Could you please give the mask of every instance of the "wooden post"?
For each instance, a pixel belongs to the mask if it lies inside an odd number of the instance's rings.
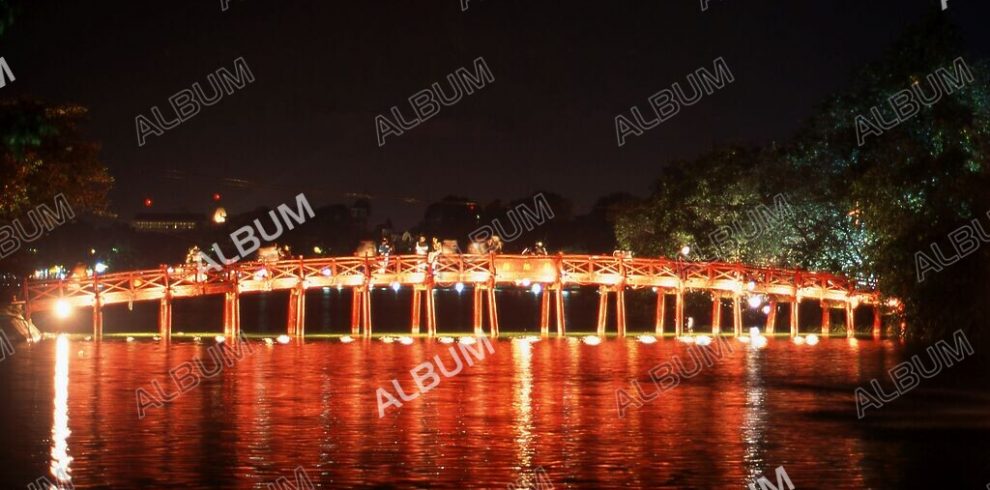
[[[742,314],[741,297],[738,293],[733,296],[733,325],[734,335],[738,337],[742,335],[743,329]]]
[[[821,322],[821,333],[824,337],[828,337],[830,334],[830,322],[831,314],[829,302],[825,300],[821,300],[822,319]]]
[[[426,287],[425,294],[426,318],[427,322],[427,333],[428,337],[435,337],[437,332],[436,317],[436,311],[433,285]]]
[[[473,290],[473,327],[475,336],[483,335],[483,292],[480,285],[475,284]]]
[[[225,293],[224,324],[224,336],[231,338],[238,337],[240,334],[239,311],[239,296],[237,284],[233,284],[233,291],[229,291]]]
[[[556,315],[556,324],[558,337],[564,336],[566,325],[565,318],[566,318],[564,306],[563,292],[563,288],[561,284],[558,284],[554,292]]]
[[[624,285],[619,285],[615,292],[616,300],[617,332],[617,336],[621,338],[625,336],[627,326],[626,315],[626,306],[624,298]]]
[[[361,303],[361,294],[358,287],[352,287],[351,335],[357,337],[360,333],[360,323],[362,306]]]
[[[878,301],[873,306],[873,335],[874,339],[879,340],[882,336],[882,323],[881,306]]]
[[[304,325],[305,323],[305,290],[300,282],[300,285],[290,291],[287,325],[287,332],[290,337],[304,337],[305,333]]]
[[[103,325],[102,304],[99,286],[98,275],[94,273],[93,278],[94,303],[93,306],[93,337],[95,341],[101,341],[103,333]]]
[[[665,301],[666,291],[662,288],[657,288],[657,295],[655,317],[655,335],[662,338],[663,334],[665,321]]]
[[[851,301],[846,300],[845,304],[846,316],[846,320],[847,338],[855,338],[855,319],[854,315],[855,311]]]
[[[775,296],[771,296],[769,300],[769,304],[770,310],[766,320],[765,330],[767,334],[772,335],[775,333],[775,328],[777,309],[777,300]]]
[[[597,323],[597,334],[600,336],[604,336],[606,327],[607,317],[607,309],[608,291],[603,285],[599,289],[599,303]]]
[[[684,322],[684,292],[682,288],[679,288],[676,293],[675,302],[675,336],[680,338],[683,334]]]
[[[496,338],[499,334],[499,327],[497,309],[496,294],[494,278],[490,280],[487,292],[488,294],[488,306],[490,330],[490,335]]]
[[[170,341],[172,326],[172,315],[171,294],[167,292],[165,296],[161,298],[159,312],[159,335],[161,339],[167,342]]]
[[[541,336],[546,338],[549,334],[549,313],[550,299],[549,295],[550,293],[545,287],[541,291],[541,296],[540,300],[541,304],[540,313],[540,324],[539,324]]]
[[[721,332],[721,296],[717,293],[712,293],[712,336],[718,336]]]
[[[365,337],[370,337],[372,333],[371,299],[371,292],[372,288],[369,284],[364,287],[362,293],[362,301],[363,305],[362,312],[362,325]]]
[[[796,296],[792,298],[791,304],[790,327],[790,335],[792,338],[799,335],[799,309],[800,305],[799,300]]]
[[[417,336],[420,332],[420,327],[422,307],[421,305],[422,301],[422,290],[417,286],[413,286],[411,322],[411,333]]]

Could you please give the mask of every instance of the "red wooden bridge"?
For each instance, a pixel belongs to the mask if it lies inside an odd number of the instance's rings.
[[[790,335],[799,335],[798,304],[804,300],[818,300],[822,308],[821,333],[829,335],[831,308],[845,309],[847,336],[855,336],[854,310],[861,305],[873,306],[873,337],[880,337],[882,322],[879,292],[859,289],[847,278],[826,273],[755,267],[739,264],[685,261],[662,258],[628,258],[588,255],[468,255],[450,254],[428,258],[420,255],[297,259],[235,263],[220,271],[202,272],[193,265],[95,275],[83,280],[26,281],[19,303],[23,303],[27,320],[34,312],[92,307],[94,339],[102,338],[103,306],[138,301],[159,301],[159,331],[164,340],[171,336],[172,304],[174,299],[207,295],[224,295],[224,335],[235,336],[240,334],[239,295],[284,289],[290,292],[287,333],[298,338],[305,334],[305,291],[310,288],[343,287],[352,289],[352,334],[370,336],[372,329],[371,289],[378,286],[412,287],[411,332],[419,335],[423,318],[428,336],[437,335],[437,320],[433,289],[461,284],[473,288],[473,325],[476,334],[482,335],[485,315],[492,337],[499,334],[496,288],[529,288],[538,284],[541,288],[541,334],[548,336],[552,309],[557,335],[564,335],[566,328],[563,291],[570,286],[598,286],[600,293],[597,333],[604,336],[610,296],[615,298],[617,335],[626,334],[625,292],[630,289],[651,288],[657,293],[655,332],[663,335],[668,296],[674,296],[674,334],[681,336],[684,326],[684,296],[687,291],[705,291],[713,298],[712,333],[720,335],[723,299],[731,301],[734,335],[742,335],[742,298],[756,294],[767,296],[771,307],[766,324],[766,333],[774,333],[778,303],[790,303]]]

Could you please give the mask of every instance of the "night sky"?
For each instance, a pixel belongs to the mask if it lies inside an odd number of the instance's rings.
[[[221,0],[76,2],[27,0],[0,49],[16,77],[0,96],[31,95],[52,102],[77,102],[91,108],[87,134],[103,143],[103,159],[117,180],[110,207],[125,220],[140,210],[143,197],[153,197],[156,211],[208,211],[214,191],[222,193],[227,211],[238,212],[286,201],[304,191],[314,206],[353,201],[354,193],[371,195],[375,223],[390,217],[400,229],[420,220],[426,203],[452,193],[481,201],[521,197],[538,190],[555,191],[575,201],[577,212],[585,212],[598,197],[618,190],[645,196],[660,167],[674,159],[693,157],[715,145],[732,142],[759,144],[788,138],[829,92],[845,87],[857,67],[879,56],[906,27],[940,5],[938,0],[858,1],[806,1],[713,0],[703,13],[698,0],[563,2],[473,0],[463,13],[459,0],[357,2],[230,0],[229,10],[221,11]],[[637,105],[645,108],[649,96],[721,56],[732,70],[736,82],[682,111],[671,120],[618,148],[613,118]],[[483,56],[496,81],[379,148],[373,119],[394,105],[411,115],[408,97]],[[231,69],[235,58],[243,57],[257,80],[139,148],[134,119],[157,105],[169,116],[168,97],[222,67]],[[988,55],[987,1],[949,0],[949,13],[967,38],[971,55]]]

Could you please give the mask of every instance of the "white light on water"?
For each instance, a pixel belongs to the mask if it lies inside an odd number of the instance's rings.
[[[796,336],[793,338],[793,342],[797,345],[804,345],[806,341],[805,337],[800,336]]]
[[[811,334],[807,336],[806,341],[807,345],[809,345],[813,346],[818,344],[819,342],[819,338],[816,334]]]
[[[649,335],[642,335],[637,337],[638,341],[644,344],[654,344],[657,342],[657,338],[655,336]]]
[[[455,342],[455,339],[452,337],[442,336],[444,337],[439,337],[438,340],[440,343],[447,344],[451,344]]]
[[[221,344],[225,342],[225,337],[221,335],[217,335],[214,339],[216,343]]]
[[[458,341],[460,344],[467,345],[473,345],[478,341],[473,337],[460,337]]]
[[[705,346],[710,345],[712,340],[711,337],[705,335],[701,335],[696,338],[695,343],[699,345]]]
[[[127,336],[126,338],[126,342],[134,342],[135,340],[135,338],[131,336]]]
[[[345,335],[341,337],[340,338],[341,343],[350,343],[354,341],[354,339],[349,335]]]
[[[688,336],[680,336],[682,337],[677,337],[677,340],[684,343],[695,343],[696,339],[694,337]]]
[[[408,336],[401,336],[403,337],[399,337],[398,341],[402,344],[405,345],[410,345],[414,343],[414,339]]]
[[[600,337],[593,335],[582,337],[581,341],[587,345],[594,346],[601,344],[602,340]]]
[[[395,340],[395,338],[391,336],[382,336],[380,340],[384,343],[393,343]]]
[[[56,342],[54,386],[54,407],[52,431],[52,444],[50,454],[52,459],[50,465],[52,475],[57,479],[58,487],[71,488],[70,465],[73,459],[68,452],[68,439],[71,434],[68,423],[69,369],[69,340],[64,334],[58,336]]]
[[[750,332],[750,337],[757,337],[761,335],[760,330],[758,327],[751,327]]]
[[[284,345],[290,343],[291,339],[288,335],[284,334],[277,336],[277,342]]]

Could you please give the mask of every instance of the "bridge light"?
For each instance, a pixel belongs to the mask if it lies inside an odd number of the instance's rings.
[[[391,287],[393,290],[393,291],[397,292],[400,290],[401,286],[401,284],[400,283],[396,281],[391,283]]]
[[[690,254],[691,250],[690,246],[686,245],[682,247],[680,252],[681,254],[682,255],[686,257]]]
[[[214,339],[217,344],[221,344],[225,342],[225,337],[221,335],[217,335]]]
[[[524,287],[530,287],[531,283],[532,282],[528,279],[524,279],[521,281],[521,285]]]
[[[758,295],[753,295],[755,296],[750,296],[747,301],[749,306],[754,309],[758,308],[762,303],[762,298]]]
[[[642,335],[638,337],[637,336],[638,341],[644,344],[653,344],[657,342],[657,341],[656,337],[649,335]]]
[[[767,315],[769,315],[771,311],[771,309],[769,305],[767,305],[762,308],[762,312]]]
[[[464,289],[465,285],[461,282],[457,282],[454,287],[455,291],[459,293],[461,293]]]
[[[695,343],[698,345],[705,346],[710,345],[712,340],[711,337],[705,335],[701,335],[696,338]]]
[[[813,346],[818,344],[819,342],[819,338],[816,334],[811,334],[807,336],[806,341],[807,345],[809,345]]]
[[[284,334],[277,336],[276,340],[279,344],[283,344],[284,345],[289,343],[291,339],[288,335]]]
[[[533,284],[531,289],[532,293],[537,294],[538,294],[542,291],[542,287],[540,283],[536,283],[534,284]]]
[[[754,291],[756,286],[756,283],[753,281],[749,281],[747,284],[747,290],[750,291]]]
[[[329,267],[325,267],[321,269],[320,273],[325,277],[329,277],[333,274],[332,273],[331,269]]]
[[[408,336],[402,336],[398,339],[401,344],[406,345],[410,345],[414,343],[414,339]]]
[[[800,336],[796,336],[791,340],[797,345],[801,345],[805,344],[806,340],[804,337]]]
[[[94,271],[99,274],[103,273],[108,269],[107,265],[101,262],[97,262],[94,266]]]
[[[350,343],[354,341],[354,339],[349,335],[345,335],[341,337],[340,338],[341,343]]]
[[[438,338],[439,342],[445,344],[451,344],[455,342],[455,339],[452,337],[443,336]]]
[[[57,318],[62,319],[68,318],[71,314],[72,308],[67,300],[63,299],[56,300],[55,309],[55,314]]]
[[[262,268],[255,272],[254,277],[255,280],[260,280],[266,277],[267,275],[267,270],[264,268]]]
[[[464,336],[466,337],[460,337],[458,341],[460,344],[467,345],[473,345],[477,342],[475,338],[474,337],[470,337]]]

